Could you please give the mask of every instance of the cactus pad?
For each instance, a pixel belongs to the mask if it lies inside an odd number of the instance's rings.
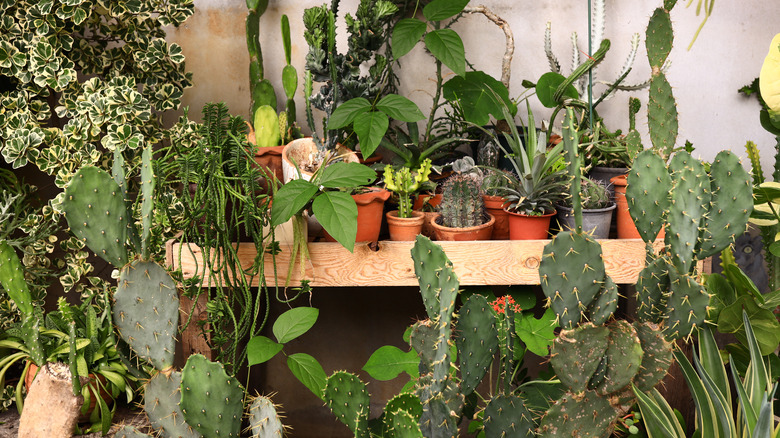
[[[239,437],[242,423],[244,390],[236,379],[227,375],[222,364],[217,362],[212,362],[200,354],[194,354],[189,357],[182,371],[181,384],[181,400],[180,405],[186,421],[196,430],[205,436]]]
[[[657,325],[650,323],[633,322],[633,325],[636,330],[639,339],[644,353],[639,373],[634,378],[634,384],[642,391],[648,391],[658,384],[666,375],[672,364],[672,346],[665,338]]]
[[[672,180],[662,158],[652,150],[644,150],[636,156],[631,170],[627,177],[626,197],[630,214],[642,239],[647,243],[653,242],[663,226],[665,213],[669,208],[671,201],[669,196],[672,186]]]
[[[607,275],[603,288],[599,293],[596,299],[590,304],[589,309],[590,321],[596,325],[604,325],[617,309],[618,303],[618,287],[611,278]]]
[[[606,438],[611,434],[616,416],[616,412],[607,399],[599,396],[594,391],[585,391],[577,394],[567,393],[550,408],[541,420],[538,432],[540,437],[571,437],[575,438],[586,437],[593,437]]]
[[[649,95],[647,107],[649,134],[653,147],[657,150],[665,157],[669,156],[675,145],[678,132],[678,114],[676,101],[673,94],[672,88],[666,77],[662,72],[651,79],[649,91]]]
[[[168,273],[155,262],[141,261],[137,260],[127,265],[121,270],[115,298],[114,313],[114,320],[123,339],[142,357],[151,361],[158,370],[162,370],[173,364],[175,345],[175,338],[178,328],[179,302],[175,283]]]
[[[458,427],[465,400],[456,383],[448,379],[444,383],[444,389],[440,391],[434,390],[429,378],[424,377],[420,379],[421,384],[416,391],[422,403],[423,411],[420,420],[420,429],[425,437],[453,437],[458,435]]]
[[[710,298],[704,288],[691,276],[687,274],[680,274],[671,268],[670,273],[670,285],[671,293],[667,300],[665,332],[667,339],[679,339],[689,336],[695,329],[704,323]]]
[[[550,363],[564,386],[575,392],[580,392],[586,389],[589,381],[596,371],[607,348],[609,343],[610,330],[603,326],[595,326],[589,323],[584,323],[579,328],[572,330],[563,330],[552,345]]]
[[[611,394],[627,387],[638,372],[642,363],[643,351],[635,329],[627,322],[623,320],[616,320],[608,325],[610,335],[605,355],[607,359],[605,376],[602,383],[595,388],[597,393],[604,395]]]
[[[666,242],[672,254],[672,264],[682,273],[688,272],[691,268],[694,261],[694,252],[697,247],[701,225],[711,198],[709,177],[700,161],[692,157],[686,152],[679,152],[671,159],[670,168],[674,187],[672,193],[672,201],[667,215],[668,225],[666,236]]]
[[[458,356],[462,379],[460,386],[464,396],[468,396],[476,387],[485,375],[498,348],[498,337],[493,310],[485,297],[479,294],[473,294],[460,309],[455,331],[457,351],[461,352]]]
[[[459,281],[453,269],[452,264],[440,246],[434,243],[426,237],[418,235],[411,251],[414,262],[415,273],[419,282],[424,304],[429,318],[434,321],[439,320],[439,315],[450,314],[454,311],[454,305],[459,286]]]
[[[636,285],[638,307],[637,308],[637,317],[639,321],[658,323],[662,321],[666,306],[666,299],[669,289],[669,272],[670,266],[666,257],[658,257],[647,264],[640,273]]]
[[[532,415],[529,410],[525,407],[523,400],[519,396],[513,395],[497,395],[490,400],[485,408],[484,417],[485,438],[521,437],[534,436],[534,424]]]
[[[145,433],[139,431],[139,430],[132,426],[125,425],[118,429],[114,435],[117,438],[149,438],[152,436]]]
[[[605,275],[605,269],[600,244],[585,234],[570,232],[560,232],[544,248],[542,260],[539,267],[540,281],[543,290],[550,302],[550,306],[557,314],[562,328],[569,329],[579,323],[582,313],[595,298],[604,285]]]
[[[751,179],[750,175],[742,166],[737,156],[729,151],[721,151],[714,159],[710,169],[711,183],[711,199],[700,241],[700,252],[696,257],[702,259],[717,254],[734,241],[735,237],[741,234],[745,231],[753,206]]]
[[[674,38],[673,32],[673,28],[669,12],[661,8],[657,8],[654,12],[649,21],[646,31],[646,47],[649,64],[653,68],[654,72],[660,69],[671,52]]]
[[[370,398],[365,385],[356,375],[339,370],[328,378],[324,394],[324,398],[327,405],[338,419],[349,428],[356,438],[368,437],[368,422],[370,406]]]
[[[389,400],[384,410],[384,428],[389,432],[389,436],[404,438],[422,438],[422,434],[420,430],[419,423],[423,408],[419,398],[413,394],[407,393],[401,393]]]
[[[3,239],[0,243],[0,284],[19,309],[24,314],[33,314],[33,309],[32,298],[24,276],[24,269],[14,249]]]
[[[154,429],[164,436],[187,438],[198,438],[202,436],[185,422],[184,416],[179,405],[181,398],[181,373],[170,369],[165,372],[160,372],[153,376],[144,387],[144,409]]]
[[[431,320],[422,320],[415,323],[412,327],[410,334],[410,344],[418,354],[421,360],[421,364],[424,368],[425,372],[431,372],[436,354],[436,346],[438,342],[439,334],[439,330]]]
[[[252,402],[249,409],[249,422],[252,438],[281,438],[283,435],[284,427],[281,421],[275,405],[270,398],[262,396],[255,398]]]

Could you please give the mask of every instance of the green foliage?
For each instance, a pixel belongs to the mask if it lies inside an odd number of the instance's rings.
[[[181,398],[180,405],[185,421],[201,434],[205,436],[217,436],[236,437],[240,436],[243,413],[243,404],[244,390],[236,379],[227,375],[222,364],[217,362],[211,362],[202,355],[194,354],[189,357],[181,373]]]
[[[429,159],[424,159],[418,168],[403,167],[398,169],[392,165],[386,165],[384,169],[384,182],[387,189],[397,194],[399,201],[399,217],[406,218],[411,217],[412,213],[411,195],[422,187],[431,173],[432,163]]]

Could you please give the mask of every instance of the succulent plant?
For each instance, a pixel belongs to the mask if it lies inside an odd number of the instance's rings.
[[[442,218],[442,225],[453,228],[464,228],[477,226],[486,222],[486,213],[479,180],[476,174],[466,174],[458,173],[446,180],[442,187],[442,200],[438,208]]]
[[[210,361],[200,354],[194,354],[189,357],[181,373],[181,397],[180,406],[187,423],[204,436],[239,437],[241,430],[244,390],[235,378],[227,375],[222,364]]]

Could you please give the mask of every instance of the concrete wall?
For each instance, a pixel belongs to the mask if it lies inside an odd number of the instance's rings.
[[[747,139],[759,143],[765,168],[772,165],[774,139],[758,124],[758,104],[737,94],[737,90],[757,76],[773,35],[779,31],[780,1],[719,2],[692,49],[686,49],[701,20],[695,16],[695,4],[686,10],[684,1],[680,1],[673,13],[676,36],[668,77],[678,102],[680,129],[678,144],[690,139],[703,159],[710,159],[721,149],[731,149],[744,157],[743,147]],[[244,36],[245,3],[240,0],[195,0],[196,13],[181,29],[171,29],[170,38],[183,46],[188,69],[194,72],[195,86],[185,93],[184,102],[191,107],[191,116],[197,117],[203,104],[209,101],[226,101],[234,114],[248,115],[248,58]],[[548,21],[552,23],[554,49],[566,71],[570,70],[570,32],[577,31],[582,48],[587,46],[587,5],[585,1],[576,2],[485,0],[484,4],[509,22],[515,37],[516,49],[512,67],[511,96],[519,96],[523,79],[535,80],[549,69],[543,49],[544,28]],[[302,10],[320,4],[321,0],[309,0],[281,2],[272,0],[267,12],[261,17],[262,45],[266,75],[274,84],[279,84],[284,61],[278,21],[283,13],[289,15],[293,39],[293,62],[301,74],[307,47],[303,38]],[[599,79],[610,80],[615,78],[629,51],[631,34],[639,32],[642,37],[649,17],[661,0],[623,1],[607,0],[605,37],[611,39],[612,47],[599,69]],[[477,67],[499,78],[504,41],[501,31],[479,15],[463,19],[456,27],[465,41],[467,59]],[[400,71],[401,93],[417,102],[424,111],[429,107],[434,65],[419,46],[404,58]],[[627,127],[626,107],[629,93],[621,93],[598,108],[612,129]],[[647,79],[649,72],[643,44],[626,83],[636,83]],[[354,12],[358,0],[342,0],[341,12]],[[549,111],[534,104],[535,117],[549,116]],[[639,118],[641,131],[646,134],[646,113],[642,111]],[[297,99],[299,113],[304,109],[301,90]],[[646,100],[645,90],[632,94]],[[343,51],[347,43],[341,34],[340,46]]]

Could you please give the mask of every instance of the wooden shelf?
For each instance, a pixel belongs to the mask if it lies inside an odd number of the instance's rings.
[[[352,254],[337,243],[321,242],[310,242],[308,246],[311,258],[305,269],[305,277],[312,286],[328,287],[417,286],[410,251],[414,242],[379,241],[377,250],[372,250],[367,243],[357,243]],[[549,240],[520,241],[438,242],[452,262],[461,284],[465,286],[482,285],[528,285],[539,284],[538,269],[544,247]],[[645,256],[645,243],[640,239],[617,240],[600,240],[607,272],[617,284],[633,284],[644,266]],[[203,250],[193,244],[180,244],[170,240],[166,246],[166,260],[172,269],[181,268],[185,278],[202,275]],[[281,245],[281,253],[276,255],[277,275],[275,279],[271,255],[265,257],[265,276],[268,285],[284,285],[290,258],[290,246]],[[238,248],[239,258],[244,268],[250,266],[257,255],[253,243],[241,243]],[[296,265],[289,286],[300,286],[300,268]],[[211,285],[209,275],[204,275],[204,285]],[[660,239],[655,243],[656,251],[664,245]],[[253,286],[258,286],[259,280],[256,276],[253,280]]]

